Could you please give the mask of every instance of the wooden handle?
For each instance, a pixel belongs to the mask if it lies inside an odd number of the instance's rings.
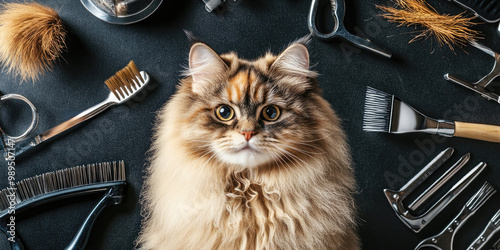
[[[500,143],[500,126],[489,125],[469,123],[459,122],[455,122],[455,130],[454,137],[460,137],[480,140],[492,142]]]

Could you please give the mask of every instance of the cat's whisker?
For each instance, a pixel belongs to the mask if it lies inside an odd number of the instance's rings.
[[[285,150],[279,147],[275,147],[279,150],[285,153],[286,154],[280,154],[283,156],[291,163],[296,167],[297,166],[296,163],[298,163],[296,159],[293,159],[293,156],[292,154]],[[290,155],[292,158],[290,158],[286,155]]]
[[[263,148],[268,150],[266,152],[270,154],[271,154],[272,159],[274,160],[278,168],[279,170],[281,164],[285,170],[287,165],[285,160],[281,157],[279,153],[275,152],[275,147],[268,146],[266,145],[262,145]]]
[[[286,144],[280,143],[280,145],[285,146],[289,148],[293,149],[306,155],[317,162],[317,163],[321,164],[320,163],[317,158],[312,155],[311,154],[310,152],[296,148],[292,146]],[[315,154],[319,154],[321,153],[317,153]],[[312,154],[314,154],[313,152]]]
[[[316,149],[321,152],[314,152],[308,151],[304,149],[300,149],[300,150],[296,148],[298,152],[299,151],[302,150],[301,152],[312,154],[325,154],[326,152],[321,148],[320,147],[309,144],[306,144],[306,143],[289,140],[280,140],[272,138],[275,140],[270,140],[270,142],[278,143],[279,144],[284,145],[287,143],[296,144],[305,146]]]
[[[282,144],[287,143],[297,144],[302,145],[309,147],[314,148],[322,152],[319,152],[321,153],[315,152],[305,151],[312,154],[324,154],[325,152],[321,147],[315,146],[311,144],[307,143],[304,143],[307,141],[300,141],[284,140],[280,140],[272,138],[275,139],[271,141]],[[316,139],[318,140],[313,140],[315,141],[324,140],[322,139]]]
[[[290,152],[285,149],[282,148],[278,146],[274,146],[278,149],[287,155],[290,155],[294,161],[300,164],[298,161],[300,160],[302,163],[310,169],[317,170],[310,164],[305,162],[305,161],[298,157],[294,155]],[[311,158],[318,162],[319,165],[321,163],[316,159],[313,157]],[[320,172],[322,171],[316,170]]]
[[[280,145],[286,146],[293,149],[297,151],[305,154],[311,157],[313,156],[311,155],[315,155],[324,154],[326,153],[322,150],[321,151],[323,152],[315,152],[307,151],[307,150],[295,147],[292,146],[285,143],[284,143]],[[310,146],[305,144],[304,144],[306,146]]]
[[[273,152],[272,148],[268,146],[264,146],[266,145],[262,146],[266,149],[268,149],[267,152],[267,153],[271,154],[271,157],[278,168],[278,171],[282,171],[281,170],[280,166],[276,158],[278,157],[279,159],[279,155],[277,153]]]

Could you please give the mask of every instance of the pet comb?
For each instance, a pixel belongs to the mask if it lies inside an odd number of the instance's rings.
[[[67,248],[67,250],[84,249],[88,239],[92,226],[100,212],[109,205],[117,205],[123,203],[125,199],[126,186],[124,161],[119,162],[107,162],[74,167],[42,174],[22,180],[0,191],[0,229],[7,237],[8,233],[7,225],[13,209],[17,214],[37,206],[54,201],[77,196],[96,193],[105,193],[88,215]],[[12,249],[25,249],[17,234],[13,241],[8,240]]]
[[[110,92],[107,99],[100,103],[84,111],[72,118],[38,135],[33,138],[24,140],[20,143],[16,143],[15,150],[10,149],[12,152],[5,151],[4,155],[7,160],[10,153],[12,154],[17,157],[31,150],[37,146],[47,141],[77,125],[93,117],[102,112],[111,106],[124,103],[132,98],[136,94],[142,90],[148,84],[150,79],[148,74],[143,71],[139,71],[137,67],[133,61],[131,61],[127,66],[105,81],[106,84],[110,90]]]

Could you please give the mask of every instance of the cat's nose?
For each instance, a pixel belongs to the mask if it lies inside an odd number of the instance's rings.
[[[241,132],[243,136],[244,136],[247,141],[249,141],[254,134],[255,136],[256,132],[254,131],[243,131]]]

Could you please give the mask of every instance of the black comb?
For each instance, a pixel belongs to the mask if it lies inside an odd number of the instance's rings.
[[[475,15],[485,21],[491,23],[495,23],[500,21],[500,0],[448,0],[454,2],[473,13]]]

